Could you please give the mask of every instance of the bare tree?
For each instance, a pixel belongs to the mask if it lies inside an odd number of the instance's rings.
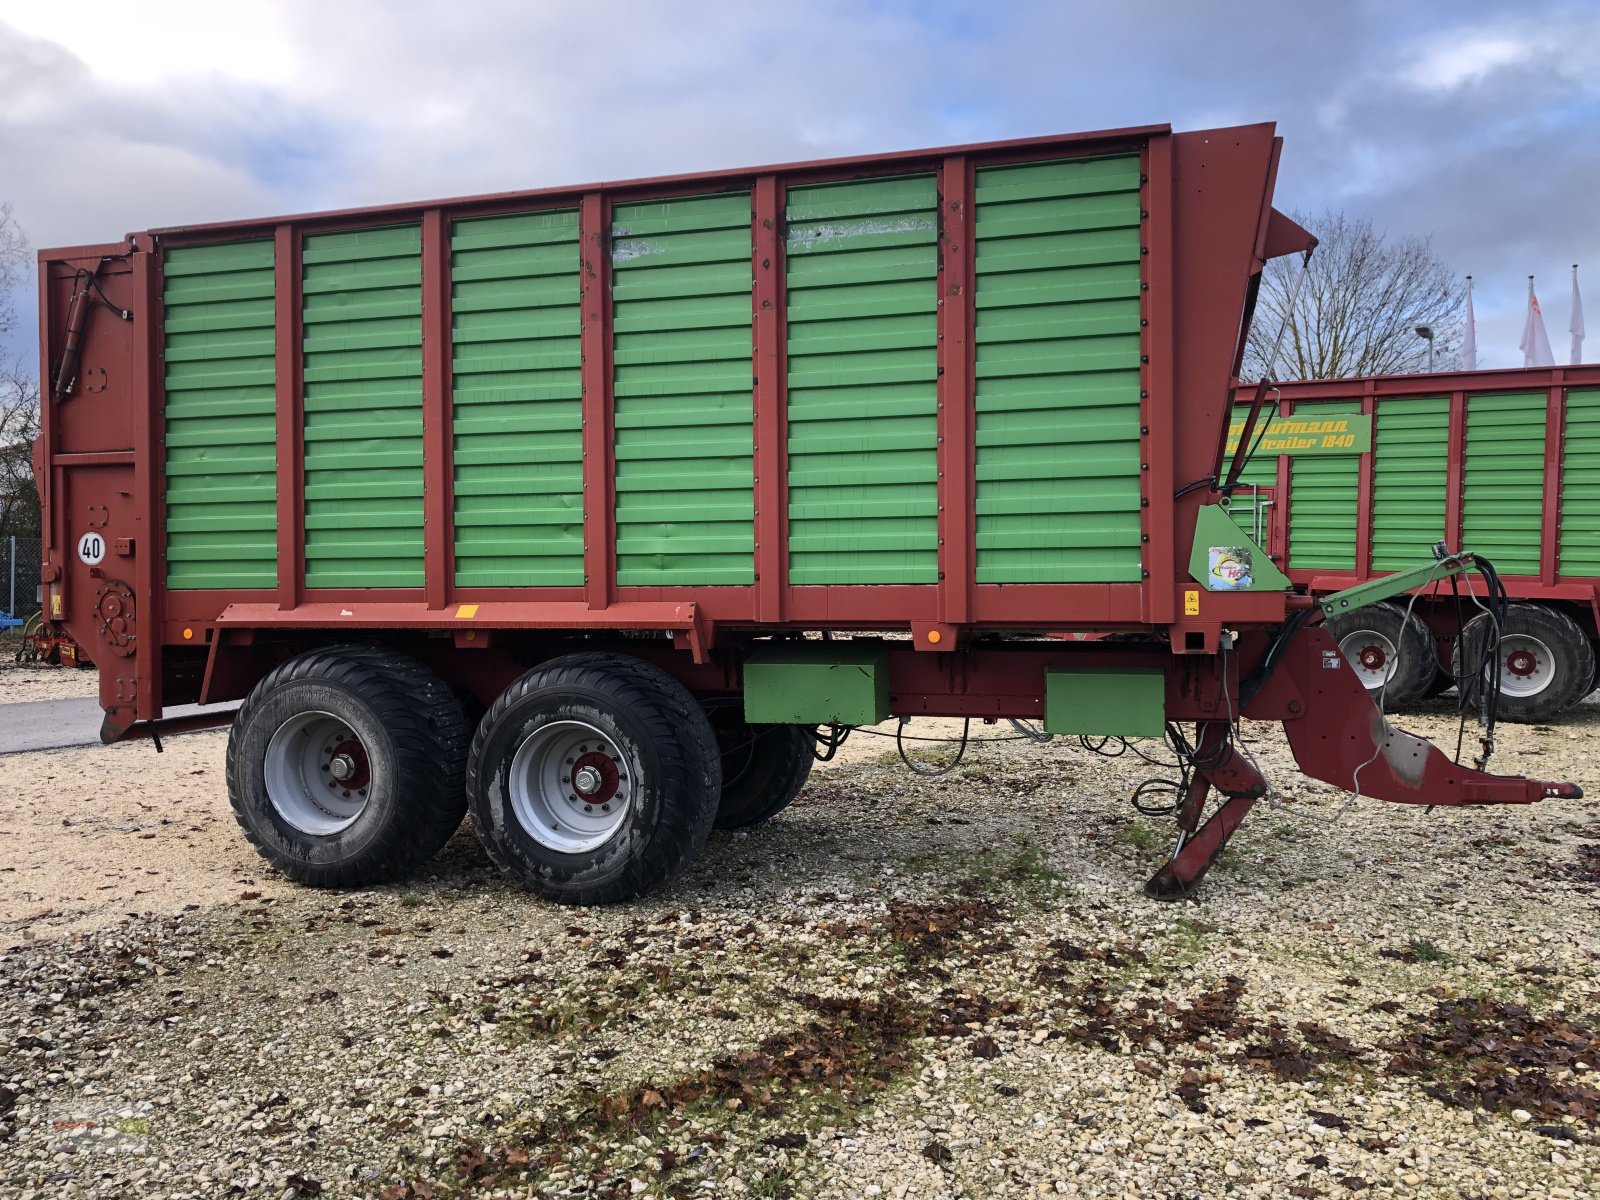
[[[39,433],[39,392],[35,375],[19,363],[0,366],[0,535],[37,536],[40,520],[39,498],[34,479],[31,450],[33,440]],[[10,203],[0,203],[0,341],[9,333],[17,318],[13,298],[15,288],[25,280],[30,262],[27,239],[16,222]]]
[[[26,276],[29,261],[28,244],[25,234],[15,220],[11,202],[2,202],[0,206],[0,338],[9,333],[16,319],[13,292]]]
[[[1370,221],[1330,211],[1317,215],[1294,213],[1292,218],[1316,235],[1320,241],[1301,282],[1302,260],[1296,255],[1268,261],[1243,364],[1244,378],[1306,379],[1411,373],[1428,369],[1428,343],[1415,332],[1418,325],[1432,327],[1434,359],[1440,366],[1454,361],[1464,330],[1465,287],[1422,237],[1410,236],[1393,240],[1376,231]],[[1280,346],[1272,363],[1275,342]]]
[[[19,367],[11,368],[0,375],[0,535],[38,536],[40,527],[40,501],[35,482],[32,458],[32,443],[39,433],[39,394],[35,376]]]

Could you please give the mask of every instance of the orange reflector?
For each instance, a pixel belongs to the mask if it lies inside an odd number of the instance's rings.
[[[185,640],[192,640],[194,636],[194,632],[192,628],[183,628],[182,635]]]
[[[937,644],[943,639],[940,631],[936,629],[928,631],[927,640],[933,644]]]

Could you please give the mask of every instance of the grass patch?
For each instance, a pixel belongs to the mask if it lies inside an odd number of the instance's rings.
[[[1154,850],[1160,845],[1162,838],[1153,827],[1139,822],[1134,822],[1120,828],[1115,835],[1116,842],[1145,851]]]
[[[1419,963],[1441,963],[1449,960],[1449,955],[1428,938],[1412,938],[1409,942],[1409,949]]]

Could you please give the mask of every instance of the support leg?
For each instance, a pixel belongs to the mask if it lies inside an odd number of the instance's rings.
[[[1159,871],[1145,884],[1145,894],[1152,899],[1177,900],[1192,895],[1202,878],[1223,851],[1229,839],[1267,788],[1266,782],[1251,763],[1233,748],[1227,722],[1211,721],[1199,723],[1196,740],[1195,771],[1177,814],[1179,833],[1173,853]],[[1203,826],[1198,823],[1209,792],[1214,787],[1227,799]]]

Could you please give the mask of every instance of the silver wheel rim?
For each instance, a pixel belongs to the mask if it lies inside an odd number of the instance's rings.
[[[1517,697],[1527,697],[1537,695],[1547,689],[1555,678],[1555,658],[1547,644],[1538,638],[1525,634],[1504,634],[1500,643],[1501,669],[1500,688],[1501,694]]]
[[[1393,680],[1398,664],[1398,656],[1395,644],[1385,635],[1373,629],[1354,630],[1339,640],[1339,647],[1347,661],[1368,690],[1378,690]]]
[[[613,739],[595,727],[579,721],[554,721],[533,731],[522,741],[509,767],[508,787],[513,813],[525,833],[546,848],[565,854],[585,853],[604,844],[616,834],[626,819],[635,787],[635,771]]]
[[[370,757],[360,740],[343,719],[321,710],[298,714],[277,728],[269,741],[265,757],[264,776],[269,801],[280,818],[298,831],[315,836],[330,836],[353,825],[367,805],[371,789]]]

